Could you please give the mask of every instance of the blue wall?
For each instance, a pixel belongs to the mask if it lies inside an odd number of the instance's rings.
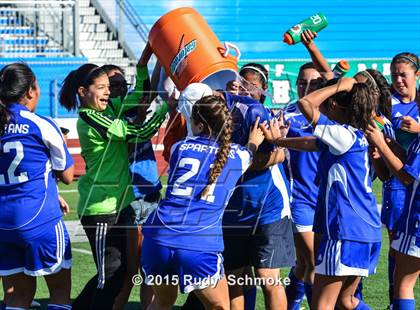
[[[307,52],[301,45],[289,46],[282,42],[284,32],[296,23],[317,12],[323,12],[327,17],[330,25],[320,33],[316,43],[327,58],[349,59],[354,58],[390,58],[397,53],[403,51],[411,51],[420,54],[420,0],[397,0],[320,0],[316,1],[308,0],[295,0],[291,1],[277,0],[201,0],[197,1],[167,0],[130,0],[132,4],[150,29],[156,20],[165,13],[177,7],[188,6],[195,7],[206,19],[221,41],[230,41],[237,44],[240,48],[244,59],[295,59],[308,58]],[[126,38],[128,43],[132,45],[137,54],[140,55],[142,43],[138,41],[137,35],[128,26]]]
[[[11,63],[24,61],[29,65],[36,75],[41,92],[40,100],[36,112],[43,115],[55,117],[74,117],[76,114],[70,114],[64,109],[55,104],[56,100],[56,95],[58,99],[57,89],[59,91],[61,83],[69,72],[79,67],[81,64],[86,63],[86,59],[82,57],[55,58],[50,57],[46,58],[4,58],[0,60],[0,69],[5,65]],[[55,81],[57,81],[58,89],[54,88]],[[59,107],[56,111],[56,106]]]

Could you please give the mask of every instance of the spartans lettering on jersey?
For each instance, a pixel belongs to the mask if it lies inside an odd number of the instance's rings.
[[[184,143],[180,146],[179,150],[182,151],[190,150],[198,152],[203,152],[211,154],[216,154],[218,147],[213,146],[209,145],[200,144],[194,143]],[[233,150],[231,149],[229,153],[229,157],[233,159],[235,158],[235,150]]]
[[[27,124],[7,124],[9,125],[5,125],[5,134],[18,134],[16,133],[23,134],[27,134],[29,131],[29,125]]]

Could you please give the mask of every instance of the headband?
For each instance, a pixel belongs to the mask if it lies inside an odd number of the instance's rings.
[[[87,84],[90,77],[93,73],[95,71],[99,69],[103,70],[102,69],[102,67],[97,66],[95,67],[94,67],[87,73],[85,77],[82,81],[82,84],[80,86],[86,87],[85,85]]]
[[[259,73],[263,76],[265,83],[269,82],[268,81],[266,76],[262,70],[256,67],[252,66],[245,66],[240,69],[240,74],[243,70],[248,69],[250,69],[255,71]]]
[[[374,85],[377,90],[379,90],[379,88],[376,81],[372,75],[366,70],[362,71],[361,73],[367,76],[369,80],[370,78],[371,82],[373,82]]]
[[[419,70],[419,64],[417,64],[414,60],[409,57],[405,56],[398,56],[396,60],[401,59],[407,60],[408,61],[415,65],[416,70]]]

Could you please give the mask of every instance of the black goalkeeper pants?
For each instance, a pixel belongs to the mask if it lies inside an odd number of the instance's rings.
[[[125,276],[127,261],[127,233],[128,229],[133,229],[133,225],[135,217],[132,207],[128,206],[118,214],[91,216],[82,216],[81,222],[88,238],[97,270],[97,274],[90,279],[82,291],[72,304],[72,309],[112,309],[114,302],[122,287]]]

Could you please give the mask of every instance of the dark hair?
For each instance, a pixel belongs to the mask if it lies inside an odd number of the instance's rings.
[[[250,73],[256,75],[263,86],[263,88],[266,88],[268,84],[269,73],[267,69],[262,65],[257,63],[247,63],[240,68],[239,74],[243,77]],[[264,103],[266,96],[263,94],[261,94],[260,101],[262,103]]]
[[[257,63],[248,63],[244,65],[243,65],[240,70],[239,72],[241,76],[245,76],[246,74],[251,73],[256,74],[259,78],[259,79],[263,86],[266,86],[268,83],[269,74],[267,69],[262,65]]]
[[[408,52],[403,52],[394,56],[391,62],[391,67],[396,64],[399,63],[406,63],[410,65],[416,73],[420,68],[420,63],[419,58],[416,54]]]
[[[77,97],[81,102],[78,92],[79,87],[83,86],[83,87],[87,88],[94,83],[94,80],[100,76],[106,75],[106,72],[100,67],[94,64],[89,63],[81,66],[76,70],[71,71],[66,77],[64,81],[63,85],[60,91],[59,98],[60,104],[64,107],[69,111],[77,109],[78,106]]]
[[[391,88],[384,76],[378,71],[374,69],[367,69],[367,70],[359,72],[355,75],[361,75],[366,78],[365,83],[372,89],[378,91],[377,107],[376,111],[382,113],[386,118],[391,119],[392,105],[392,99]]]
[[[11,113],[6,105],[0,101],[0,136],[3,135],[5,128],[5,127],[10,121],[11,117]]]
[[[302,74],[304,70],[309,69],[313,69],[317,71],[316,67],[315,66],[312,62],[307,62],[309,63],[306,63],[301,66],[300,66],[297,78],[297,82],[300,79]]]
[[[8,104],[19,102],[31,88],[35,88],[36,84],[36,79],[35,75],[28,65],[24,63],[13,63],[8,65],[7,65],[0,70],[0,134],[3,134],[5,125],[6,125],[10,122],[11,114],[8,108]]]
[[[109,74],[109,72],[116,70],[121,72],[123,76],[124,74],[125,76],[125,71],[120,67],[116,65],[110,64],[105,65],[101,66],[102,70],[103,70],[107,73],[105,74]]]
[[[215,156],[215,161],[213,166],[210,171],[208,182],[200,196],[205,197],[210,189],[210,187],[217,179],[220,175],[223,168],[228,158],[231,142],[233,127],[232,119],[224,101],[221,97],[212,95],[210,96],[206,96],[197,101],[193,106],[191,115],[194,122],[201,122],[204,126],[204,134],[216,138],[219,145],[218,151]]]
[[[376,106],[375,101],[377,97],[370,87],[364,83],[355,84],[350,92],[344,92],[346,91],[339,92],[328,98],[323,104],[330,104],[334,102],[339,106],[345,109],[345,114],[349,116],[349,125],[350,125],[358,129],[365,130],[371,121],[373,112],[374,112]],[[339,79],[334,78],[326,82],[326,86],[333,85],[339,83]]]

